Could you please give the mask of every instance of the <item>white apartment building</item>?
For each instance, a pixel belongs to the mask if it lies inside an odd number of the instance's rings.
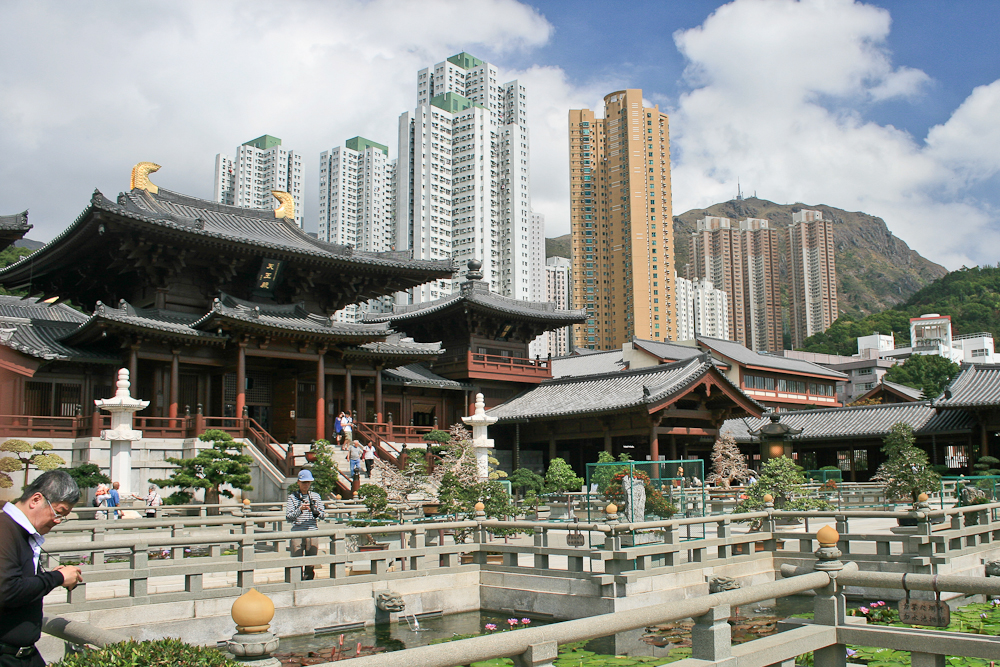
[[[290,193],[293,197],[295,208],[295,222],[301,229],[304,218],[303,196],[304,190],[304,177],[301,154],[283,147],[279,138],[268,135],[264,135],[237,147],[235,159],[222,153],[216,155],[214,201],[240,207],[261,209],[276,208],[278,204],[270,191],[278,190]]]
[[[698,335],[730,340],[728,297],[724,291],[714,288],[712,281],[707,279],[688,280],[675,275],[675,309],[678,341],[692,340]]]
[[[569,303],[571,284],[570,280],[571,260],[561,257],[551,257],[546,259],[543,268],[545,281],[544,294],[539,298],[533,300],[549,302],[555,304],[556,308],[566,310],[570,308]],[[555,357],[568,355],[570,351],[571,326],[545,332],[529,344],[529,354],[532,358],[550,356]]]
[[[348,245],[365,252],[381,252],[392,250],[395,240],[393,210],[395,161],[388,160],[388,146],[358,136],[347,140],[344,147],[337,146],[320,154],[319,187],[318,239],[330,243]],[[391,308],[392,302],[390,298],[370,301],[364,304],[352,305],[336,313],[334,319],[338,321],[358,322],[365,312],[383,312]]]
[[[531,269],[532,224],[529,185],[529,146],[526,90],[516,80],[499,85],[497,68],[463,52],[417,73],[417,108],[399,116],[399,154],[396,179],[396,250],[412,250],[416,259],[452,259],[457,271],[455,279],[432,282],[413,290],[407,298],[417,303],[449,296],[464,279],[468,259],[482,260],[484,279],[493,291],[515,299],[532,299]]]
[[[530,299],[534,301],[550,301],[546,285],[546,255],[544,230],[545,218],[543,214],[531,212],[530,241],[529,245],[530,289]]]

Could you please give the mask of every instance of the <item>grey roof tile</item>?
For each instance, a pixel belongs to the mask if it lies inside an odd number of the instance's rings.
[[[67,335],[67,341],[83,340],[91,328],[115,324],[132,329],[154,331],[169,334],[183,338],[222,343],[228,340],[227,336],[195,329],[191,326],[198,316],[196,315],[156,309],[143,309],[134,307],[122,299],[117,307],[106,305],[99,301],[91,317],[81,324],[78,330]]]
[[[357,339],[387,337],[392,331],[388,327],[371,324],[359,324],[335,322],[328,317],[309,312],[302,303],[275,305],[247,301],[224,294],[214,300],[212,310],[191,323],[190,327],[197,328],[211,327],[213,322],[220,319],[249,324],[256,328],[267,329],[278,331],[294,331],[324,337],[352,338]]]
[[[0,295],[0,320],[7,319],[19,319],[28,320],[32,319],[81,323],[87,320],[88,316],[64,304],[52,304],[41,301],[34,297],[26,298],[8,295]]]
[[[608,373],[625,370],[627,366],[624,361],[621,349],[606,351],[595,351],[581,355],[572,355],[564,357],[558,357],[551,360],[552,377],[555,379],[559,378],[576,377]]]
[[[422,363],[416,363],[382,371],[383,381],[388,384],[418,386],[459,390],[474,390],[474,385],[460,382],[437,375]]]
[[[0,323],[0,344],[32,357],[47,360],[75,360],[95,362],[120,363],[122,358],[113,354],[64,344],[61,340],[80,326],[73,322],[46,320],[33,320],[27,323],[13,322]]]
[[[20,213],[9,215],[0,215],[0,230],[7,231],[22,231],[26,232],[32,228],[28,223],[28,211],[26,210]]]
[[[1000,365],[980,364],[972,364],[963,368],[941,395],[934,399],[933,403],[936,407],[947,408],[976,407],[992,407],[1000,410]]]
[[[966,432],[975,424],[975,416],[963,410],[947,411],[938,411],[927,401],[916,402],[797,411],[786,411],[781,413],[781,423],[803,431],[789,438],[794,441],[884,437],[895,423],[901,422],[908,423],[918,433]],[[757,430],[769,421],[769,416],[760,418],[732,419],[725,422],[721,434],[730,434],[739,442],[752,442],[756,440],[748,432]]]
[[[817,364],[802,360],[759,353],[749,349],[737,342],[704,336],[698,336],[697,341],[720,355],[730,359],[742,365],[763,368],[777,372],[786,372],[807,374],[839,380],[846,380],[848,375]]]
[[[922,390],[893,382],[887,381],[883,377],[881,384],[899,393],[909,397],[916,401],[923,399]]]
[[[701,378],[714,367],[713,362],[704,356],[696,358],[634,371],[618,371],[604,374],[548,380],[498,406],[486,411],[488,415],[499,418],[500,422],[542,418],[607,413],[657,403],[686,388]],[[763,407],[747,397],[748,401],[763,411]],[[593,359],[593,355],[587,355],[581,359]],[[719,376],[728,383],[720,371]]]

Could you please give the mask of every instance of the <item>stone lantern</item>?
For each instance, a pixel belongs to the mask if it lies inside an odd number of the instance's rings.
[[[124,498],[132,495],[131,480],[131,442],[142,439],[142,432],[133,430],[133,414],[149,406],[149,402],[132,398],[130,394],[130,386],[129,369],[123,368],[118,371],[117,391],[114,397],[107,399],[98,399],[94,401],[97,407],[111,413],[111,428],[101,431],[100,438],[104,441],[110,441],[110,470],[112,480],[120,483],[119,494]]]
[[[471,417],[462,417],[463,422],[472,428],[472,439],[477,462],[478,475],[481,480],[487,479],[489,474],[489,451],[494,448],[494,441],[487,438],[487,427],[499,421],[496,417],[486,416],[484,396],[481,392],[476,395],[475,412]]]
[[[760,455],[762,464],[768,460],[785,456],[792,459],[792,444],[789,437],[802,433],[802,429],[797,429],[780,423],[781,413],[773,412],[769,415],[770,423],[766,424],[756,431],[751,431],[750,435],[759,437],[760,443]]]

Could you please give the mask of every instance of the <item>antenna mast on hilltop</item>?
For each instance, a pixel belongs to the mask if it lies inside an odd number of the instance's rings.
[[[743,199],[739,178],[738,181],[738,190],[737,195],[735,200],[738,201],[742,201]]]

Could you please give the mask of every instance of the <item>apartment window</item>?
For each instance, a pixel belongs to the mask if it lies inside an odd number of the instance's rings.
[[[744,387],[750,389],[773,390],[775,389],[775,379],[770,377],[751,375],[745,375],[743,380]]]
[[[793,393],[806,393],[806,383],[801,381],[778,379],[778,391],[781,391]]]
[[[980,357],[984,357],[988,356],[988,349],[975,349],[971,351],[971,355],[973,358]]]

